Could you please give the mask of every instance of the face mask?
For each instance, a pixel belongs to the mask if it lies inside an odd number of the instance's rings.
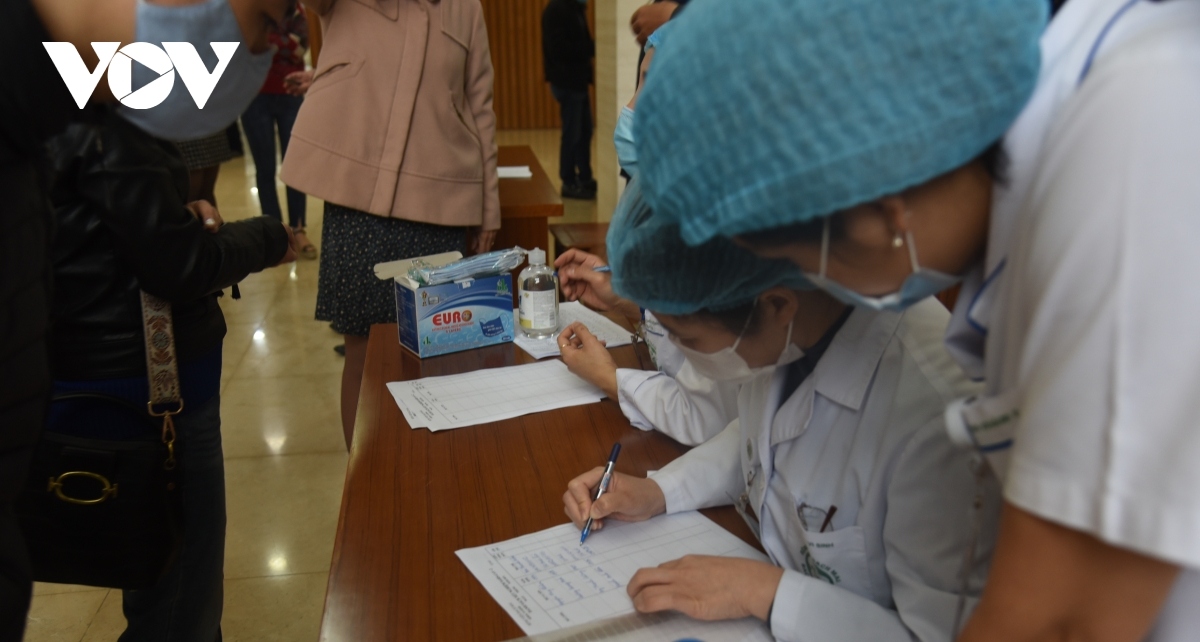
[[[793,323],[789,323],[785,346],[775,364],[752,369],[736,350],[749,324],[749,320],[733,345],[713,353],[703,353],[684,346],[672,335],[668,335],[669,340],[681,351],[697,373],[712,380],[733,383],[745,383],[773,371],[778,367],[785,366],[804,357],[804,352],[791,341],[793,327]]]
[[[637,155],[633,137],[633,126],[634,110],[625,105],[620,112],[614,132],[614,142],[620,167],[631,177],[637,176]]]
[[[956,284],[962,278],[919,266],[915,246],[911,232],[906,232],[912,272],[904,281],[898,291],[881,297],[867,296],[854,291],[826,277],[829,240],[829,221],[827,217],[824,224],[820,262],[820,275],[804,274],[815,285],[843,303],[860,307],[883,311],[901,311]]]
[[[150,43],[161,47],[162,42],[190,42],[209,71],[214,70],[218,61],[210,42],[238,42],[239,46],[214,88],[203,109],[199,109],[177,72],[171,93],[159,105],[146,109],[135,109],[122,105],[118,109],[121,116],[152,136],[173,141],[192,140],[222,131],[237,119],[261,89],[274,55],[273,48],[259,54],[251,54],[243,40],[243,35],[228,0],[209,0],[199,4],[174,7],[154,5],[138,0],[136,20],[136,41]],[[132,86],[137,89],[158,77],[155,72],[141,65],[134,65]]]

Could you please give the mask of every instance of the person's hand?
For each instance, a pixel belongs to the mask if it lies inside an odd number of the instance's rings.
[[[284,84],[285,90],[289,95],[298,96],[303,96],[308,90],[312,84],[314,75],[312,70],[305,70],[289,73],[284,79]]]
[[[572,373],[602,389],[610,399],[617,399],[617,380],[616,376],[617,366],[604,343],[596,338],[585,325],[579,322],[573,322],[560,333],[558,340],[562,359]]]
[[[644,568],[637,571],[626,588],[637,611],[644,613],[672,610],[681,612],[695,619],[706,620],[738,619],[751,616],[766,621],[784,570],[765,562],[741,558],[690,555],[652,568]]]
[[[558,256],[554,263],[557,270],[562,294],[567,301],[581,301],[590,308],[600,311],[608,311],[618,306],[622,300],[611,290],[611,273],[598,273],[593,270],[598,267],[605,266],[605,262],[597,256],[577,249],[571,249]]]
[[[205,200],[198,200],[187,204],[186,207],[202,224],[207,231],[214,233],[218,231],[223,225],[223,220],[217,209],[209,202]]]
[[[642,521],[666,511],[665,497],[660,487],[652,480],[614,472],[607,491],[599,500],[593,502],[592,498],[604,472],[604,467],[598,467],[571,480],[563,497],[565,513],[579,529],[583,528],[589,516],[593,518],[592,531],[603,529],[605,517],[629,522]]]
[[[645,5],[636,10],[632,16],[630,22],[631,29],[639,44],[644,46],[648,38],[660,27],[668,21],[679,7],[679,3],[669,0],[664,0]]]
[[[491,250],[498,232],[498,230],[481,230],[481,228],[472,228],[469,245],[470,249],[473,254],[482,254]]]
[[[294,262],[297,260],[298,252],[297,241],[291,227],[281,223],[287,232],[288,238],[288,248],[283,257],[274,267]]]

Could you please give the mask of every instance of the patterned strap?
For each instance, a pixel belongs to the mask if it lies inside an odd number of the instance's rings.
[[[144,327],[144,337],[150,395],[148,411],[151,416],[163,418],[162,440],[168,449],[168,457],[163,466],[169,471],[175,468],[174,444],[176,438],[173,417],[183,410],[173,327],[172,313],[170,303],[142,291],[141,302]]]

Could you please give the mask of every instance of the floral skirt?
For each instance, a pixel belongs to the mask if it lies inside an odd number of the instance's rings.
[[[467,228],[437,225],[377,216],[326,202],[321,234],[322,248],[319,271],[316,319],[329,322],[337,333],[356,336],[368,336],[371,325],[397,322],[393,281],[380,281],[374,274],[374,266],[379,263],[452,251],[465,251]]]

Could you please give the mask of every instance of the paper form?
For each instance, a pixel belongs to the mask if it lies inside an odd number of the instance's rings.
[[[576,321],[581,322],[599,339],[605,341],[609,348],[631,344],[631,333],[613,321],[577,302],[562,302],[559,307],[559,320],[558,329],[554,335],[545,339],[532,339],[519,332],[513,342],[536,359],[541,359],[560,355],[558,336],[564,328]],[[519,318],[514,325],[519,328]],[[515,309],[513,315],[518,315]]]
[[[457,551],[457,555],[494,598],[528,635],[539,634],[635,612],[625,588],[636,571],[692,554],[741,557],[766,561],[764,555],[696,511],[662,516],[632,524],[609,519],[601,531],[594,532],[582,546],[579,542],[580,532],[573,524],[566,524],[493,545]]]
[[[413,381],[387,383],[388,388],[412,428],[427,428],[433,431],[476,425],[543,411],[598,402],[606,396],[601,390],[572,374],[560,360],[515,366],[481,370],[455,375],[425,378]]]
[[[498,168],[498,178],[520,178],[525,179],[532,178],[532,173],[529,166],[502,166]]]
[[[696,620],[677,612],[661,612],[653,614],[631,614],[581,625],[553,632],[515,639],[509,642],[588,642],[595,641],[618,642],[676,642],[682,639],[695,639],[707,642],[774,642],[775,638],[771,634],[766,624],[754,618],[705,622]]]

